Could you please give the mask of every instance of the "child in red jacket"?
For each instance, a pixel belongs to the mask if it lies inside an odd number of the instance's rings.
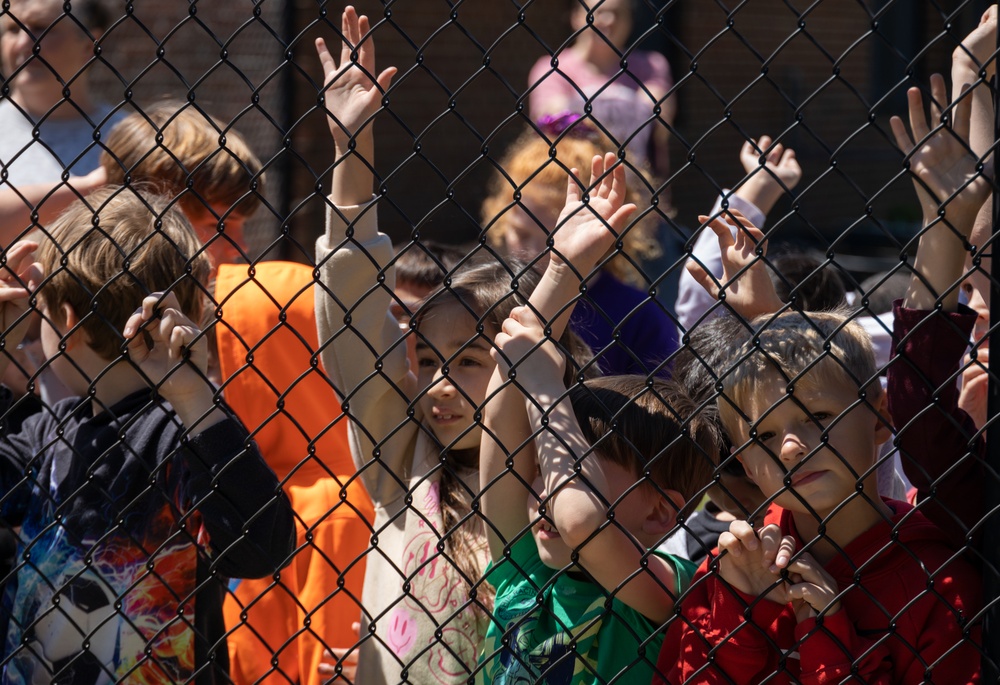
[[[890,437],[886,405],[869,339],[859,325],[839,313],[778,313],[784,306],[774,297],[762,259],[764,234],[736,214],[741,229],[735,239],[723,220],[711,224],[720,240],[727,275],[722,278],[728,303],[744,314],[762,313],[753,323],[758,332],[739,352],[724,379],[719,413],[745,470],[772,503],[762,529],[738,520],[720,538],[718,555],[708,558],[681,604],[681,616],[671,624],[658,661],[659,677],[671,683],[833,683],[852,678],[868,683],[979,682],[979,627],[974,622],[981,605],[981,577],[944,532],[906,503],[878,498],[876,476],[878,446]],[[954,110],[955,125],[928,135],[918,91],[910,93],[910,117],[918,147],[897,119],[892,128],[926,190],[946,202],[948,221],[969,226],[986,188],[962,139],[968,136],[970,103],[959,101]],[[942,78],[931,81],[936,102],[946,101]]]

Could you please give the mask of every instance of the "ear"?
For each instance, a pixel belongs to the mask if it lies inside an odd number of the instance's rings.
[[[668,534],[676,525],[677,514],[685,504],[685,499],[679,492],[672,490],[654,490],[655,495],[652,499],[650,510],[643,522],[642,528],[643,532],[659,539]]]
[[[881,445],[892,438],[891,417],[888,410],[888,401],[887,392],[880,389],[879,396],[872,404],[872,410],[875,414],[876,423],[874,436],[876,445]]]
[[[68,303],[63,303],[59,309],[60,320],[53,320],[53,324],[57,327],[67,351],[71,350],[80,341],[86,341],[88,336],[80,329],[75,330],[81,320],[78,315]]]

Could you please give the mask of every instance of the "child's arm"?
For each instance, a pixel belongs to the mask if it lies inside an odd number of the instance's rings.
[[[896,358],[888,368],[887,387],[890,412],[898,432],[898,444],[905,473],[917,488],[924,514],[960,541],[978,527],[983,514],[981,494],[983,479],[982,451],[985,446],[969,416],[958,407],[959,392],[954,382],[977,317],[971,310],[958,311],[958,290],[965,273],[966,245],[978,209],[989,192],[989,185],[976,171],[977,159],[963,144],[969,133],[971,103],[966,97],[953,108],[953,128],[942,128],[930,137],[920,92],[913,88],[908,94],[912,139],[900,119],[894,118],[891,125],[901,148],[910,155],[910,169],[917,179],[927,228],[920,238],[911,284],[901,308],[896,309],[894,327]],[[944,80],[937,76],[931,80],[934,100],[945,102]],[[932,104],[932,117],[939,117],[940,109]],[[944,214],[939,217],[939,201]]]
[[[724,211],[721,203],[725,200],[727,210],[739,212],[748,218],[750,223],[763,228],[765,218],[782,195],[794,188],[801,179],[802,172],[793,150],[774,143],[769,136],[762,136],[758,142],[748,141],[740,149],[740,161],[747,175],[734,191],[720,198],[711,212],[712,217]],[[692,276],[687,270],[681,273],[676,311],[680,324],[686,329],[691,328],[715,306],[715,300]],[[708,231],[703,230],[695,242],[688,264],[711,274],[722,284],[723,268],[717,239]],[[731,236],[736,239],[738,231],[732,229]]]
[[[525,394],[525,402],[535,436],[538,463],[546,495],[541,502],[549,509],[546,518],[551,520],[565,544],[578,552],[580,564],[609,592],[654,622],[663,622],[672,613],[676,588],[675,569],[667,560],[649,553],[642,544],[612,520],[615,503],[608,472],[585,438],[574,413],[563,382],[563,358],[556,346],[547,341],[542,324],[527,307],[515,309],[496,339],[501,369],[510,370],[505,359],[518,360],[514,366]],[[677,509],[684,504],[677,496],[654,503],[665,534],[672,528]]]
[[[199,328],[182,313],[175,294],[154,293],[144,299],[140,308],[127,321],[124,331],[130,360],[170,404],[186,429],[178,448],[190,473],[186,497],[203,518],[213,552],[213,568],[223,575],[234,577],[261,577],[272,573],[289,562],[294,547],[295,529],[291,508],[273,472],[266,464],[241,423],[221,407],[206,375],[208,342]]]
[[[100,166],[92,172],[84,176],[71,176],[65,182],[33,184],[0,189],[0,245],[8,245],[30,229],[36,223],[43,227],[58,217],[68,205],[107,183],[107,175],[105,169]]]
[[[978,160],[968,147],[972,101],[966,97],[959,99],[953,110],[953,126],[941,128],[930,136],[930,126],[924,115],[922,98],[919,89],[913,88],[908,91],[910,123],[913,134],[912,140],[899,116],[891,119],[892,130],[901,149],[907,152],[911,171],[921,202],[925,223],[914,264],[914,275],[905,300],[905,306],[912,309],[930,310],[940,303],[945,312],[957,310],[959,287],[964,275],[965,261],[969,253],[967,243],[976,215],[989,194],[989,181],[977,170]],[[936,74],[931,77],[932,98],[930,119],[936,126],[941,118],[941,107],[936,103],[946,101],[945,79]]]
[[[529,300],[530,306],[550,325],[549,338],[558,340],[566,327],[581,285],[594,271],[597,264],[625,228],[636,206],[623,203],[626,195],[625,168],[610,154],[592,159],[590,192],[585,203],[577,179],[579,171],[573,168],[567,185],[567,200],[553,233],[553,245],[549,264]],[[483,431],[480,453],[481,504],[484,518],[488,523],[491,553],[494,561],[502,556],[504,547],[529,528],[529,522],[525,506],[536,466],[533,433],[524,406],[525,395],[518,376],[512,380],[499,366],[491,379],[484,408]]]
[[[343,42],[338,66],[322,41],[317,39],[317,51],[324,68],[326,109],[337,153],[327,211],[325,234],[316,241],[316,259],[319,275],[315,290],[317,324],[323,364],[342,402],[343,414],[351,419],[352,457],[377,508],[406,493],[404,461],[421,417],[408,418],[408,409],[415,390],[415,378],[408,367],[404,340],[389,308],[395,283],[392,245],[389,237],[378,231],[376,203],[372,198],[374,151],[372,121],[380,106],[381,93],[388,85],[396,69],[389,67],[375,78],[374,42],[367,17],[360,16],[348,5],[342,15]]]

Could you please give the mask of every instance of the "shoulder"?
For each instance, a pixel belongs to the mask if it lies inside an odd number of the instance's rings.
[[[652,80],[671,80],[671,69],[665,56],[658,52],[648,51],[636,51],[629,57],[629,70],[643,81]]]

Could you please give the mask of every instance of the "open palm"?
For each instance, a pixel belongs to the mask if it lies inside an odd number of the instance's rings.
[[[343,40],[339,63],[334,59],[322,38],[316,38],[316,49],[324,71],[324,101],[334,142],[342,149],[367,124],[379,108],[382,94],[389,86],[396,71],[395,67],[389,67],[375,77],[375,51],[373,42],[368,35],[370,27],[367,17],[358,15],[353,7],[347,6],[342,14],[342,28]]]

